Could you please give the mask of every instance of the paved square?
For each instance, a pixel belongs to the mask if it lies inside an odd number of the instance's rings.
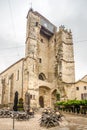
[[[49,128],[49,130],[87,130],[87,117],[83,117],[65,114],[64,117],[67,122],[68,120],[68,124],[66,125],[64,124],[63,126],[63,124],[60,126]],[[46,128],[40,127],[39,123],[41,114],[35,114],[35,117],[30,119],[27,121],[19,121],[15,120],[15,128],[14,130],[47,130]],[[13,123],[13,119],[9,118],[0,118],[0,130],[13,130]]]

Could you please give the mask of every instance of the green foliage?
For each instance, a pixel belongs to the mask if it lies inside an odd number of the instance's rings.
[[[87,100],[70,100],[66,101],[56,102],[56,106],[63,105],[64,106],[77,105],[87,105]]]
[[[18,111],[24,111],[24,108],[23,107],[19,107],[18,105]]]
[[[57,101],[55,105],[57,106],[65,104],[64,103],[64,101],[59,101],[58,103]]]
[[[23,102],[23,98],[20,98],[19,100],[19,104],[22,104]]]
[[[81,105],[87,105],[87,100],[81,100]]]
[[[18,106],[17,104],[18,108],[22,108],[23,106],[23,104],[18,104]]]
[[[23,111],[24,110],[23,105],[23,99],[21,97],[19,100],[18,106],[17,104],[18,110],[19,111]]]
[[[57,91],[56,93],[56,100],[59,101],[60,101],[60,95]]]

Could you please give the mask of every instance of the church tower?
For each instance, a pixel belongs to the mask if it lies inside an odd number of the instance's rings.
[[[69,31],[64,28],[65,27],[60,25],[58,33],[57,31],[57,27],[53,24],[47,19],[38,12],[34,11],[32,10],[34,9],[30,9],[27,16],[26,36],[25,49],[25,57],[14,64],[12,65],[0,74],[0,85],[1,90],[0,95],[1,93],[0,99],[0,103],[6,104],[8,103],[12,103],[14,98],[14,95],[16,91],[19,93],[19,98],[23,97],[23,98],[26,105],[27,107],[29,102],[29,96],[30,98],[30,106],[33,107],[52,107],[56,101],[56,92],[60,93],[61,100],[68,99],[74,99],[75,88],[74,84],[75,80],[75,73],[74,56],[73,47],[72,34],[70,30]]]
[[[54,71],[54,67],[53,69],[55,58],[55,52],[54,48],[55,44],[55,40],[54,40],[55,38],[56,26],[54,25],[44,17],[40,14],[38,12],[34,11],[31,9],[30,9],[27,16],[27,23],[26,40],[26,44],[25,57],[28,57],[35,61],[36,61],[34,67],[34,68],[38,69],[36,70],[37,72],[34,71],[34,73],[38,73],[36,75],[40,78],[44,78],[48,81],[50,81],[54,80],[54,76],[53,76],[55,72]]]
[[[38,107],[40,106],[43,107],[51,106],[53,104],[54,100],[56,100],[54,96],[55,95],[57,90],[60,89],[60,93],[62,96],[62,91],[65,91],[64,84],[62,87],[62,83],[75,83],[74,61],[73,46],[72,40],[72,36],[71,31],[69,31],[65,30],[63,26],[61,26],[60,25],[58,33],[55,25],[54,25],[47,19],[39,13],[30,9],[27,16],[27,20],[26,37],[26,48],[25,53],[24,72],[24,96],[26,92],[29,92],[31,96],[31,104]]]
[[[70,83],[74,83],[75,81],[75,70],[74,57],[73,46],[72,35],[71,30],[68,31],[64,26],[60,26],[56,36],[56,60],[58,64],[58,77],[60,77],[63,82]]]
[[[25,56],[27,57],[28,56],[32,58],[36,59],[37,55],[37,45],[39,38],[40,27],[39,26],[39,20],[40,20],[38,16],[36,14],[35,16],[32,9],[30,9],[27,16],[27,20],[26,35],[26,45]]]

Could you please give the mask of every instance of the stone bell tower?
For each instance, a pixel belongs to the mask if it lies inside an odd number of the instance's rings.
[[[36,105],[38,105],[35,103],[39,102],[36,100],[38,100],[38,96],[36,98],[36,95],[38,95],[38,91],[36,93],[36,91],[38,84],[37,79],[38,81],[38,48],[39,34],[40,30],[39,21],[39,17],[36,15],[34,13],[32,9],[30,9],[27,16],[27,20],[26,33],[25,51],[25,56],[24,71],[24,95],[25,97],[26,92],[30,93],[31,99],[32,97],[31,102],[31,104]]]
[[[36,14],[35,16],[32,9],[30,9],[27,16],[27,20],[26,35],[26,45],[25,56],[27,57],[28,56],[33,58],[36,59],[37,55],[37,44],[38,42],[40,29],[39,28],[39,18]]]
[[[75,72],[74,57],[73,46],[72,35],[71,30],[68,31],[64,26],[60,26],[59,29],[59,30],[56,36],[56,41],[57,39],[56,43],[57,41],[56,48],[56,58],[58,65],[58,75],[61,79],[63,81],[67,83],[74,83],[75,81]]]
[[[61,27],[60,25],[58,33],[55,25],[54,25],[47,19],[39,13],[30,9],[27,16],[26,38],[26,48],[25,53],[24,72],[24,96],[26,92],[29,92],[32,98],[31,100],[31,104],[38,107],[40,106],[44,106],[52,104],[51,97],[55,98],[52,96],[56,94],[53,93],[56,93],[56,90],[60,89],[60,95],[65,95],[63,94],[65,92],[65,88],[64,86],[65,84],[62,85],[62,83],[73,83],[75,82],[74,61],[73,47],[72,36],[71,31],[66,30],[62,25]],[[43,98],[43,102],[42,100]]]

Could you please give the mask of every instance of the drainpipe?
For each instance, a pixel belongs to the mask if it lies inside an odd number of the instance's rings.
[[[22,67],[22,91],[21,96],[23,99],[23,77],[24,79],[23,74],[24,69],[23,71],[24,67],[24,60],[23,58]]]

